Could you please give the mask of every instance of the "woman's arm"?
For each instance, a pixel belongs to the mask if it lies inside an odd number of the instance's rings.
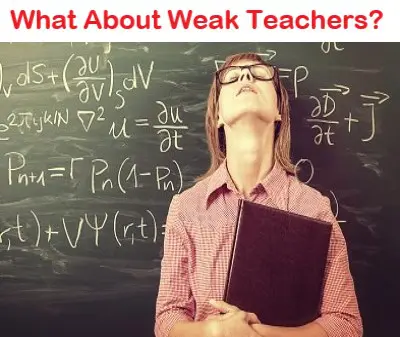
[[[181,214],[181,207],[179,201],[179,195],[175,195],[171,201],[166,221],[164,239],[164,252],[161,266],[160,281],[156,306],[155,328],[154,331],[156,337],[170,337],[170,330],[179,322],[185,322],[180,330],[187,330],[187,327],[194,326],[188,324],[193,320],[194,314],[194,302],[189,283],[188,274],[188,256],[189,242]]]
[[[319,324],[327,333],[328,337],[363,337],[363,328],[362,319],[360,313],[353,280],[350,269],[346,242],[341,229],[335,217],[332,212],[329,198],[323,196],[323,207],[320,208],[318,218],[332,223],[333,227],[324,282],[324,289],[321,310],[321,315],[315,322]]]
[[[185,229],[185,222],[182,216],[181,207],[178,194],[172,198],[165,228],[164,247],[164,254],[161,265],[160,283],[156,306],[156,316],[154,333],[156,337],[217,337],[221,336],[238,337],[246,336],[251,337],[261,337],[255,330],[251,328],[250,324],[258,322],[252,315],[239,310],[231,314],[218,316],[200,322],[194,321],[195,311],[195,303],[190,286],[189,278],[190,242],[188,235]]]
[[[264,337],[328,337],[326,332],[318,323],[313,322],[306,325],[299,327],[289,328],[291,327],[277,327],[260,324],[253,324],[252,326],[255,331]]]
[[[189,321],[191,322],[179,322],[173,326],[173,327],[170,331],[169,337],[212,337],[214,336],[212,327],[208,321],[195,322]]]

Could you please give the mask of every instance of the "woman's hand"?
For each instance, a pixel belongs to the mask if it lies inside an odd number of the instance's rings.
[[[214,337],[261,337],[251,326],[251,324],[260,324],[258,317],[253,313],[246,312],[234,306],[222,301],[217,301],[211,300],[210,304],[222,314],[218,315],[213,315],[208,317],[207,319],[210,329],[210,335]]]

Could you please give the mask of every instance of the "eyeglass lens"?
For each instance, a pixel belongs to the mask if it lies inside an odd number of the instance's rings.
[[[246,67],[234,66],[230,66],[222,70],[219,74],[219,78],[222,83],[231,83],[237,81],[242,73],[242,68],[248,68],[252,75],[256,78],[262,80],[269,80],[273,78],[274,74],[274,69],[272,66],[264,65],[256,64],[258,65],[253,65]]]

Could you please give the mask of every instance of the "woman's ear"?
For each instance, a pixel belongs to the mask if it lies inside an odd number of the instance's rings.
[[[275,118],[276,121],[281,121],[282,119],[282,117],[280,113],[279,112],[276,116],[276,120]]]
[[[224,122],[219,110],[219,109],[218,105],[216,110],[217,118],[217,128],[219,128],[224,125]]]
[[[221,128],[219,127],[223,126],[224,122],[223,124],[223,120],[220,115],[218,115],[217,126],[217,128]]]

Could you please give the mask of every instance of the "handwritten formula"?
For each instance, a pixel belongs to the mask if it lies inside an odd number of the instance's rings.
[[[80,249],[89,244],[100,250],[106,241],[117,248],[145,242],[162,244],[168,207],[171,196],[193,183],[195,169],[200,175],[209,165],[204,131],[204,118],[209,89],[214,71],[223,65],[222,52],[215,57],[194,57],[201,45],[188,46],[184,51],[175,51],[173,47],[154,57],[150,48],[141,44],[124,47],[112,44],[72,44],[63,45],[65,52],[62,57],[30,57],[29,51],[16,63],[0,58],[0,142],[2,149],[0,156],[0,184],[4,194],[3,201],[5,213],[0,223],[0,249],[9,251],[20,244],[35,247],[54,245],[58,242],[71,249]],[[292,105],[299,101],[305,107],[296,118],[308,132],[306,137],[313,147],[295,159],[295,166],[304,174],[297,176],[306,184],[311,184],[320,179],[321,172],[315,164],[314,151],[334,149],[338,138],[357,137],[357,142],[364,144],[372,143],[380,137],[379,126],[383,106],[390,102],[390,92],[380,84],[372,83],[366,91],[333,76],[324,81],[327,85],[315,85],[315,74],[319,69],[309,61],[302,59],[290,67],[285,64],[279,67],[279,75],[287,87]],[[332,42],[323,42],[315,47],[314,53],[323,58],[345,53],[347,46]],[[334,186],[327,189],[337,221],[342,225],[347,225],[347,219],[342,216],[339,193]],[[268,62],[280,64],[282,56],[279,51],[266,46],[258,54]],[[57,211],[52,214],[51,198],[57,205]],[[69,209],[71,200],[80,206]],[[175,61],[177,57],[191,61]],[[164,64],[174,64],[170,68]]]
[[[102,233],[106,232],[105,240],[109,241],[110,237],[109,233],[112,233],[111,237],[116,246],[121,247],[127,245],[133,245],[137,242],[147,242],[156,243],[164,234],[164,230],[165,224],[157,223],[155,216],[151,210],[145,210],[145,214],[130,218],[128,222],[124,216],[122,221],[120,211],[111,213],[107,212],[91,215],[85,213],[73,220],[66,219],[65,217],[61,217],[58,224],[54,223],[50,224],[43,220],[34,210],[30,210],[28,215],[24,216],[24,222],[19,213],[10,223],[10,225],[0,231],[0,244],[8,250],[12,249],[15,245],[27,243],[34,247],[38,247],[50,244],[58,238],[62,236],[62,241],[67,243],[68,248],[75,249],[79,246],[83,239],[88,243],[86,231],[90,231],[91,243],[96,247],[100,247],[104,238]],[[30,235],[24,235],[28,230]]]

